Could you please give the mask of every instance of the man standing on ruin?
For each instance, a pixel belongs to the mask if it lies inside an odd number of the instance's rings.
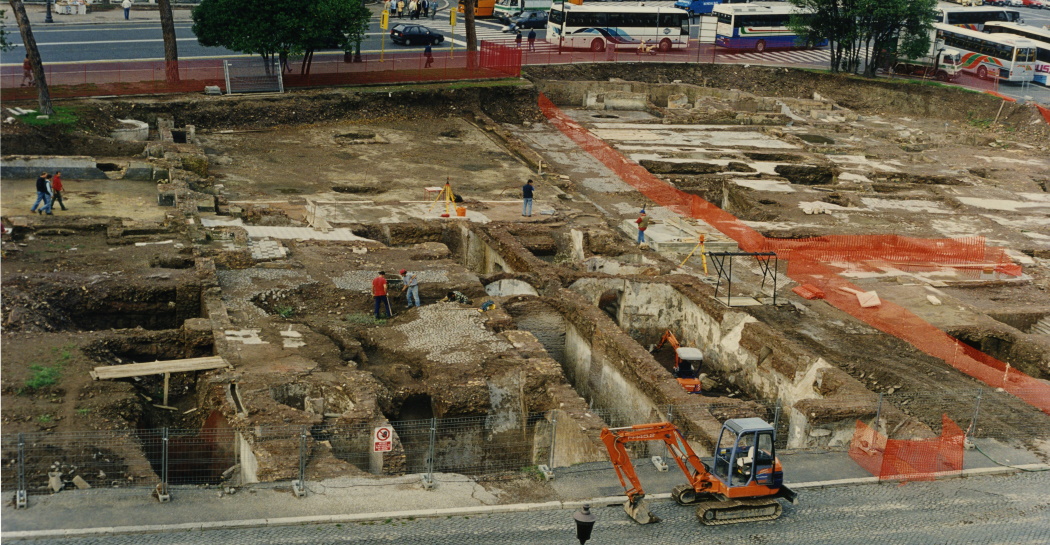
[[[376,320],[379,320],[381,316],[380,312],[381,308],[385,308],[388,318],[393,318],[392,310],[387,295],[387,283],[384,271],[380,271],[377,276],[372,282],[372,290],[375,302],[375,307],[374,311]]]
[[[643,209],[641,209],[639,218],[635,221],[638,226],[638,232],[637,243],[642,245],[645,241],[645,232],[650,223],[650,220],[646,213],[647,212]]]
[[[523,206],[523,210],[522,217],[531,217],[533,202],[533,197],[534,187],[530,178],[522,188]]]

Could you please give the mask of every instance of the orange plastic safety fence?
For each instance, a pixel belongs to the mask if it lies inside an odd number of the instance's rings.
[[[975,275],[990,272],[1012,275],[1020,275],[1020,266],[1012,262],[1002,248],[988,247],[981,236],[956,239],[923,239],[894,235],[838,235],[788,240],[767,238],[725,211],[699,197],[674,188],[616,150],[568,117],[542,94],[538,105],[553,125],[650,200],[681,215],[702,220],[735,241],[743,252],[776,252],[779,258],[788,261],[787,276],[800,284],[809,284],[821,290],[830,304],[885,332],[905,340],[923,352],[943,360],[957,369],[994,387],[1000,387],[1050,415],[1050,386],[1008,367],[1004,363],[962,343],[900,306],[884,301],[877,307],[862,308],[855,294],[845,292],[838,288],[859,289],[838,275],[844,270],[879,270],[880,265],[906,270],[951,267]]]
[[[942,431],[939,437],[915,440],[901,440],[889,439],[859,420],[849,450],[850,457],[863,468],[881,479],[908,480],[931,480],[939,476],[961,472],[963,463],[964,433],[950,418],[942,414]]]

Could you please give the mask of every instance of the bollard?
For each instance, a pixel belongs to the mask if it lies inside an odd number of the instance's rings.
[[[574,513],[573,517],[576,524],[577,540],[583,545],[591,538],[592,531],[596,520],[596,516],[590,513],[590,504],[584,504],[582,508]]]

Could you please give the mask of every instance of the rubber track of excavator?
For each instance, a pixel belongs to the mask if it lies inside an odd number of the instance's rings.
[[[697,517],[702,524],[710,526],[770,520],[778,518],[782,512],[782,507],[776,499],[766,498],[748,499],[722,501],[708,501],[700,503],[696,510]],[[711,520],[706,519],[713,513],[715,518]],[[724,519],[724,515],[733,515]],[[756,513],[751,515],[746,514],[749,512]]]

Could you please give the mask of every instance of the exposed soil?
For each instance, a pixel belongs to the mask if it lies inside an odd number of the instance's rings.
[[[187,153],[203,158],[204,172],[182,174],[196,192],[214,197],[220,212],[158,207],[146,221],[115,221],[113,208],[75,211],[83,217],[25,218],[22,203],[5,205],[5,222],[20,217],[15,236],[3,242],[3,433],[201,426],[212,411],[259,426],[309,425],[315,430],[398,419],[488,415],[492,409],[491,389],[506,389],[527,413],[561,406],[553,391],[569,390],[563,371],[535,340],[515,336],[515,319],[502,309],[480,315],[476,307],[484,300],[507,301],[485,292],[485,284],[502,279],[520,280],[543,294],[589,273],[571,257],[573,231],[583,231],[588,257],[619,258],[632,274],[655,276],[675,270],[679,260],[636,250],[618,229],[646,201],[634,191],[591,190],[586,179],[548,159],[563,152],[571,163],[577,150],[535,149],[499,132],[542,123],[533,87],[515,84],[458,89],[436,85],[413,88],[298,92],[285,97],[176,97],[72,102],[82,121],[73,133],[7,124],[1,141],[6,154],[81,154],[141,160],[175,171]],[[1033,257],[1022,288],[996,283],[971,289],[945,288],[967,312],[930,311],[932,316],[979,340],[990,328],[973,317],[1022,292],[1047,312],[1017,317],[1017,308],[1003,309],[999,324],[1022,332],[1050,312],[1044,259],[1050,252],[1022,215],[967,209],[968,190],[985,197],[1045,192],[1050,175],[1040,161],[1050,142],[1050,129],[1027,107],[1008,104],[994,129],[970,121],[995,117],[1000,101],[960,90],[771,68],[577,65],[528,69],[530,79],[607,81],[611,76],[651,82],[682,81],[776,97],[811,99],[815,92],[868,119],[771,132],[796,150],[723,150],[701,161],[669,155],[640,162],[679,188],[717,204],[770,236],[790,237],[887,232],[939,238],[965,220],[969,229]],[[943,412],[965,426],[978,383],[892,337],[876,332],[820,302],[755,308],[749,313],[926,425],[937,429]],[[160,377],[93,382],[88,372],[96,366],[200,356],[220,352],[236,369],[213,383],[197,372],[174,378],[169,405],[179,410],[159,410]],[[461,246],[466,239],[452,218],[440,220],[431,188],[449,181],[473,213],[484,214],[509,268],[527,273],[479,270]],[[243,226],[308,226],[328,201],[347,208],[325,212],[327,225],[370,239],[350,242],[281,239],[287,257],[253,258]],[[197,128],[197,143],[163,148],[152,160],[104,138],[121,117],[155,122],[166,117]],[[1046,416],[1005,393],[987,392],[978,430],[1034,443],[1050,431]],[[876,198],[885,207],[918,201],[950,211],[943,216],[882,210],[842,216],[802,213],[802,202],[857,209]],[[383,269],[393,285],[393,320],[372,321],[371,278]],[[328,444],[312,462],[318,474],[338,474],[362,447]],[[492,485],[506,492],[501,501],[550,498],[546,484],[518,477]],[[423,309],[407,309],[395,277],[399,268],[422,272]],[[71,183],[73,195],[87,202],[127,203],[133,191],[106,185],[87,191]],[[541,197],[533,218],[520,217],[519,187],[525,177],[534,177]],[[1011,351],[1035,377],[1050,377],[1036,349]],[[140,460],[119,471],[93,466],[83,473],[121,479],[145,473]],[[236,382],[247,409],[239,416],[217,384]],[[25,197],[29,181],[4,181],[4,201]],[[843,177],[842,157],[859,158],[869,176]],[[713,396],[747,396],[714,376]],[[436,302],[451,290],[473,298],[472,305]],[[199,220],[229,221],[234,214],[242,223],[204,229]],[[978,157],[1000,153],[1014,161],[992,165]],[[535,157],[548,157],[543,176],[534,172]],[[256,445],[277,457],[289,446]],[[668,349],[656,356],[668,368]],[[265,478],[288,477],[278,469]]]

